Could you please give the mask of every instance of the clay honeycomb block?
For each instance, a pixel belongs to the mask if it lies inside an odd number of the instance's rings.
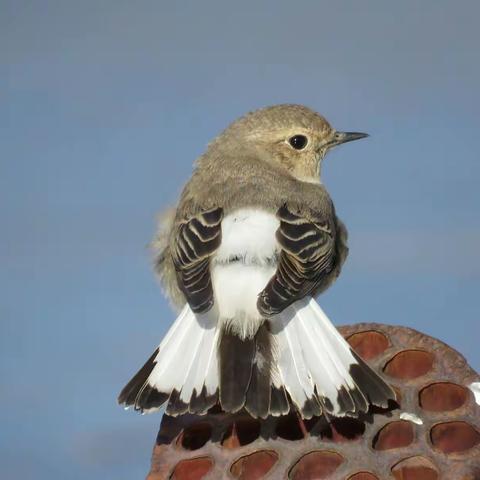
[[[214,408],[207,416],[184,415],[176,418],[163,415],[147,480],[272,479],[391,480],[480,480],[480,409],[469,386],[480,381],[479,375],[468,366],[461,355],[443,343],[411,329],[377,324],[361,324],[340,328],[341,332],[354,349],[396,389],[399,405],[391,405],[388,410],[373,409],[362,419],[340,418],[330,423],[321,417],[303,421],[295,414],[258,421],[243,413],[228,415]]]

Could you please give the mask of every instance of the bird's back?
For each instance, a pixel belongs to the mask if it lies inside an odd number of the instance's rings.
[[[222,242],[220,247],[213,257],[210,265],[216,307],[220,321],[226,323],[240,338],[253,337],[264,320],[256,307],[259,293],[263,290],[275,271],[279,252],[279,246],[275,236],[279,223],[278,219],[272,213],[259,209],[243,208],[232,212],[225,217],[222,222]]]

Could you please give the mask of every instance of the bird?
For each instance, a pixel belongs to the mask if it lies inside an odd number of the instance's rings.
[[[205,415],[215,407],[229,413],[244,411],[256,419],[284,415],[295,412],[305,419],[323,415],[327,417],[359,417],[372,407],[386,408],[397,398],[391,386],[355,353],[333,325],[315,299],[337,279],[348,254],[347,232],[321,179],[323,161],[329,151],[339,145],[367,137],[366,133],[337,131],[319,114],[304,105],[280,104],[249,112],[232,123],[212,141],[195,163],[192,175],[184,187],[177,204],[163,215],[153,243],[154,267],[167,295],[179,310],[179,314],[159,346],[119,394],[118,402],[145,414],[164,408],[167,415],[176,416],[186,414]]]

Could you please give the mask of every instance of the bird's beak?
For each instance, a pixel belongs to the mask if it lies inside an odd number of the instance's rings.
[[[365,133],[355,132],[335,132],[334,136],[330,143],[331,146],[335,146],[352,141],[361,139],[369,136],[369,135]]]

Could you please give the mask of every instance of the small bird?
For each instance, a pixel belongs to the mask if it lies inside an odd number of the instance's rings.
[[[314,298],[329,287],[338,276],[348,253],[346,228],[336,215],[333,203],[321,181],[322,162],[328,151],[338,145],[369,136],[363,133],[337,132],[322,116],[304,106],[285,104],[259,109],[235,121],[213,141],[198,159],[192,176],[184,188],[176,207],[165,214],[154,242],[155,268],[169,297],[181,310],[162,342],[145,364],[119,394],[119,403],[143,412],[152,412],[166,404],[166,413],[173,416],[188,413],[203,415],[216,404],[227,413],[244,409],[255,418],[284,415],[295,409],[304,419],[323,414],[327,417],[358,416],[368,411],[370,405],[386,408],[396,398],[394,390],[354,352],[329,320]]]

